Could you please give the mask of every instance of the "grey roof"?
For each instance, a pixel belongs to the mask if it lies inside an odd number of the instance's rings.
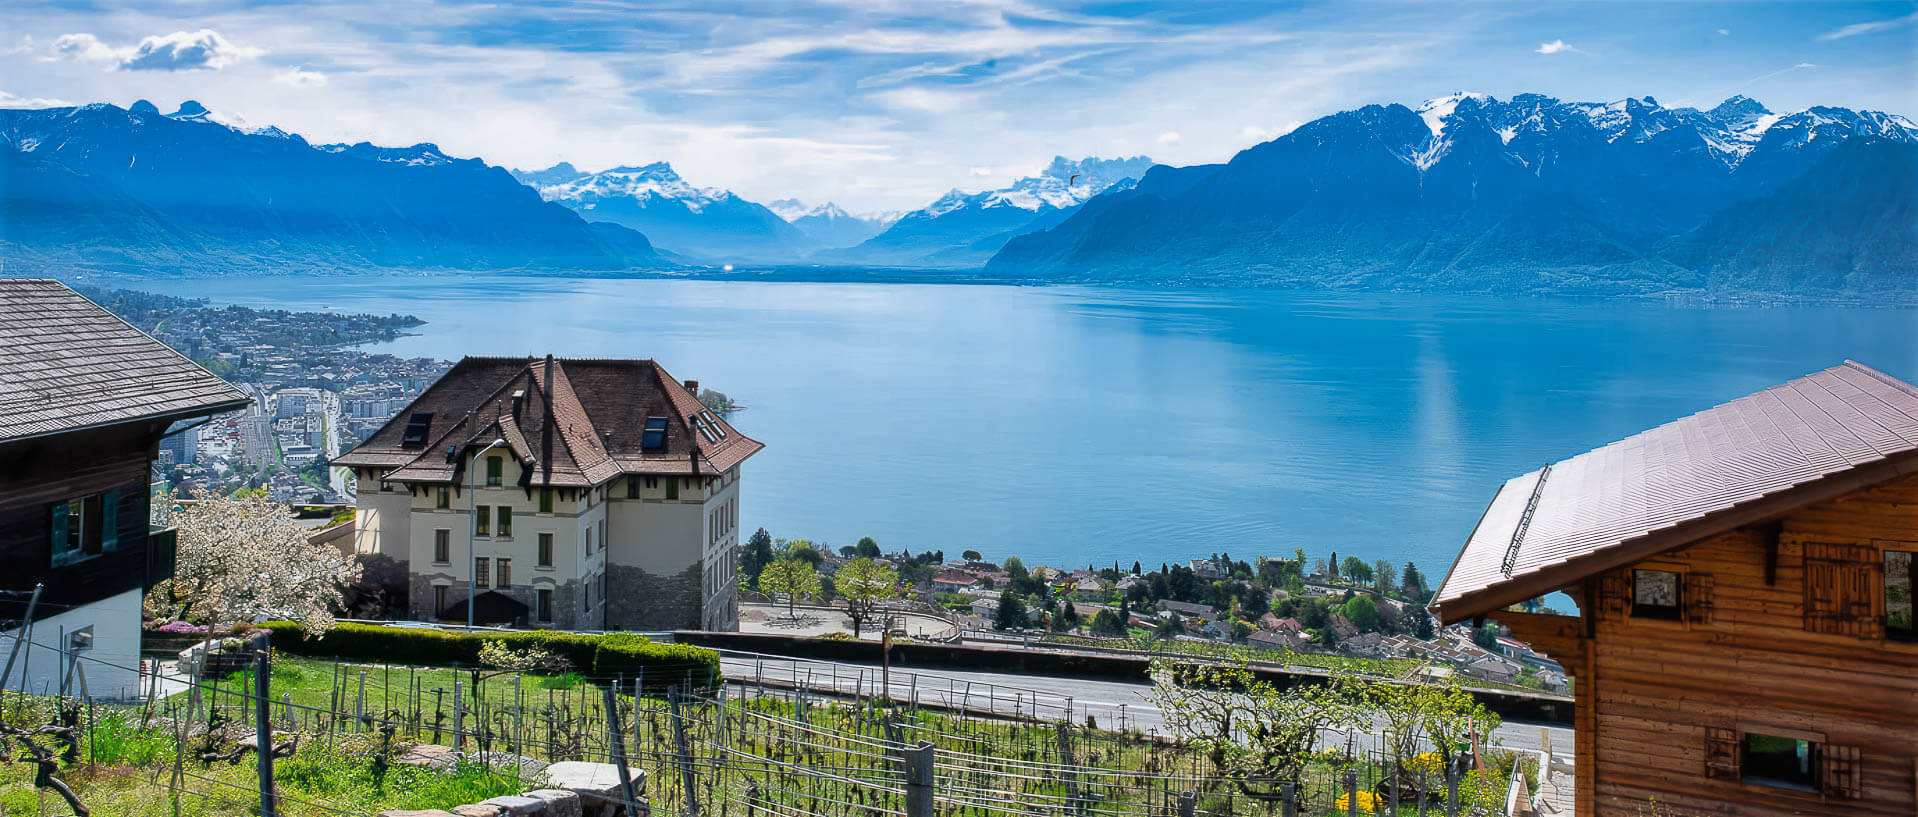
[[[1839,475],[1884,471],[1888,478],[1911,469],[1912,452],[1918,451],[1918,388],[1864,365],[1852,361],[1777,385],[1509,480],[1500,488],[1438,591],[1434,603],[1449,621],[1484,613],[1620,565],[1627,549],[1676,547],[1697,536],[1708,535],[1707,524],[1727,525],[1795,498],[1816,501],[1810,489],[1834,483]]]
[[[249,399],[235,387],[58,282],[44,279],[0,279],[0,441],[64,432],[87,427],[150,419],[179,419],[243,407]]]

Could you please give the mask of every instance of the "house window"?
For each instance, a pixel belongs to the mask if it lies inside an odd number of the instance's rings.
[[[553,534],[549,532],[538,533],[537,556],[537,567],[551,567],[553,563],[552,559],[553,551]]]
[[[640,484],[637,478],[629,477],[626,482],[627,494],[627,499],[636,499],[640,498]]]
[[[1682,613],[1680,593],[1681,579],[1678,572],[1640,569],[1633,571],[1633,604],[1632,615],[1636,617],[1679,620]]]
[[[1741,779],[1747,782],[1816,792],[1819,788],[1817,756],[1818,744],[1808,740],[1746,732],[1741,743]]]
[[[1907,641],[1918,641],[1918,625],[1914,622],[1913,564],[1918,561],[1918,553],[1886,550],[1884,554],[1884,598],[1886,634],[1888,638]]]
[[[537,589],[536,594],[536,616],[539,621],[548,622],[553,621],[552,589]]]
[[[503,479],[503,458],[499,456],[488,456],[486,466],[486,487],[501,487]]]
[[[554,503],[553,491],[549,488],[544,488],[540,490],[539,501],[539,513],[548,514],[553,513]]]
[[[436,508],[441,509],[450,509],[450,488],[442,486],[436,489]]]
[[[666,484],[666,499],[671,500],[675,500],[679,499],[680,478],[668,478]]]
[[[476,557],[474,561],[474,583],[476,587],[484,588],[489,587],[491,560],[487,557]]]
[[[116,490],[52,505],[50,512],[51,523],[50,542],[53,565],[66,564],[85,559],[105,551],[113,551],[117,545],[119,492]]]
[[[658,486],[658,478],[649,476],[645,478],[645,489],[656,489]]]
[[[498,506],[497,511],[498,535],[502,537],[510,537],[512,534],[512,508],[509,506]]]
[[[437,529],[434,531],[433,562],[439,564],[445,564],[450,563],[450,529]]]
[[[511,577],[511,558],[496,558],[497,580],[494,587],[501,589],[509,588],[512,586]]]
[[[449,606],[448,597],[449,587],[441,585],[434,587],[434,608],[431,612],[433,617],[437,618],[441,616],[443,611]]]
[[[475,506],[474,536],[490,536],[490,506]]]

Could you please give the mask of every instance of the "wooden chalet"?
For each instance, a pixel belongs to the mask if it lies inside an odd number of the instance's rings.
[[[1442,584],[1432,605],[1446,622],[1492,618],[1562,665],[1575,678],[1576,808],[1578,815],[1918,815],[1918,631],[1914,631],[1911,566],[1918,553],[1918,388],[1858,363],[1845,362],[1515,478],[1502,485]],[[1577,617],[1524,614],[1508,607],[1556,591],[1570,595],[1581,611]]]
[[[23,675],[34,691],[78,683],[71,655],[92,656],[84,669],[91,695],[109,697],[135,690],[143,591],[172,574],[172,530],[151,524],[149,474],[159,440],[171,429],[217,413],[245,407],[249,400],[241,391],[52,279],[0,279],[0,620],[0,629],[18,634],[32,587],[45,584],[32,620],[34,648],[26,650],[8,687],[18,689]]]

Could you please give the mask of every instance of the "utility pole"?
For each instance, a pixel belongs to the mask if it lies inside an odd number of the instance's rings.
[[[277,804],[274,792],[273,765],[273,750],[269,702],[270,688],[270,657],[267,650],[261,649],[256,656],[254,692],[257,703],[255,707],[255,743],[261,817],[277,817]]]

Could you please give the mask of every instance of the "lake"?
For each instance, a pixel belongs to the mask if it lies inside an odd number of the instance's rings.
[[[750,407],[732,421],[768,447],[746,465],[741,526],[843,546],[869,534],[887,548],[979,550],[991,557],[1070,566],[1168,562],[1226,552],[1239,559],[1304,550],[1415,563],[1436,583],[1503,479],[1850,357],[1908,379],[1918,376],[1918,311],[1817,306],[1677,306],[1657,302],[1246,291],[732,282],[464,275],[151,279],[119,285],[254,306],[412,313],[428,321],[419,335],[368,349],[454,359],[466,354],[655,357],[679,379],[696,379]]]

